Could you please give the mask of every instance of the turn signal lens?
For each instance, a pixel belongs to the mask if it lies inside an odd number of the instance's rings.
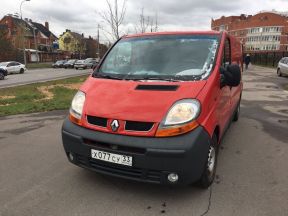
[[[192,122],[182,125],[173,126],[173,127],[162,128],[158,128],[158,129],[156,133],[156,137],[164,137],[175,136],[183,134],[193,130],[194,129],[199,125],[197,121],[192,121]]]
[[[78,125],[79,125],[83,124],[81,123],[81,119],[78,119],[78,118],[74,116],[70,113],[69,116],[70,121]]]

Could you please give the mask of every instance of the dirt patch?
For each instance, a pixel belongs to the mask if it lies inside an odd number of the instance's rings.
[[[54,86],[57,87],[55,86],[60,87],[62,87],[70,89],[74,89],[72,90],[77,89],[79,89],[82,84],[83,83],[75,83],[71,84],[61,84]]]
[[[37,101],[49,100],[53,99],[54,95],[52,91],[50,90],[56,87],[63,87],[69,89],[79,89],[82,84],[83,83],[74,83],[72,84],[62,84],[46,86],[42,86],[37,88],[37,90],[41,92],[45,97],[41,99],[37,100],[34,101]]]
[[[12,104],[0,104],[0,107],[10,106]]]
[[[0,99],[14,99],[16,97],[14,96],[7,96],[3,95],[5,96],[0,96]]]
[[[54,95],[53,93],[48,90],[50,90],[55,87],[53,86],[40,86],[42,87],[38,87],[37,90],[41,92],[41,94],[45,95],[45,97],[39,100],[37,100],[35,101],[49,100],[53,99]]]

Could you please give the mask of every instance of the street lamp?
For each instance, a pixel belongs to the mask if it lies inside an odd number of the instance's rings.
[[[20,16],[22,21],[22,4],[25,2],[31,1],[29,0],[23,0],[20,5]]]
[[[23,32],[23,50],[24,64],[26,67],[26,61],[25,46],[25,34],[24,36],[25,32],[25,29]],[[21,21],[22,19],[22,4],[25,2],[31,1],[29,0],[23,0],[24,1],[21,1],[20,7],[20,11]]]

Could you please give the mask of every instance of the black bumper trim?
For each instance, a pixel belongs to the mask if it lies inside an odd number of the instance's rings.
[[[167,174],[173,172],[179,174],[179,184],[188,184],[198,180],[201,176],[207,159],[208,147],[211,139],[208,133],[200,126],[191,132],[186,134],[174,137],[145,137],[127,136],[100,132],[81,127],[70,122],[68,118],[63,122],[62,133],[62,137],[64,148],[66,153],[71,153],[82,157],[82,165],[79,161],[72,162],[78,165],[93,170],[97,172],[120,177],[130,179],[147,182],[161,183],[167,184]],[[128,167],[114,164],[107,162],[98,161],[91,158],[91,149],[98,149],[115,153],[128,155],[133,157],[133,167]],[[107,143],[107,145],[120,146],[124,149],[129,148],[140,148],[145,149],[145,154],[139,154],[127,151],[127,152],[115,149],[108,150],[89,145],[84,142],[85,139],[93,140],[96,142]],[[144,173],[156,173],[159,177],[157,181],[151,179]],[[142,175],[134,176],[134,170],[139,170]],[[121,169],[125,169],[125,172],[120,172]]]

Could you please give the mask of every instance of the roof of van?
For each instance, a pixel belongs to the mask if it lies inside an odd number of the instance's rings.
[[[141,37],[146,36],[150,36],[167,35],[200,35],[218,35],[222,32],[216,31],[212,31],[213,30],[209,31],[178,31],[164,32],[160,32],[144,33],[138,34],[126,35],[122,37],[124,38]]]

